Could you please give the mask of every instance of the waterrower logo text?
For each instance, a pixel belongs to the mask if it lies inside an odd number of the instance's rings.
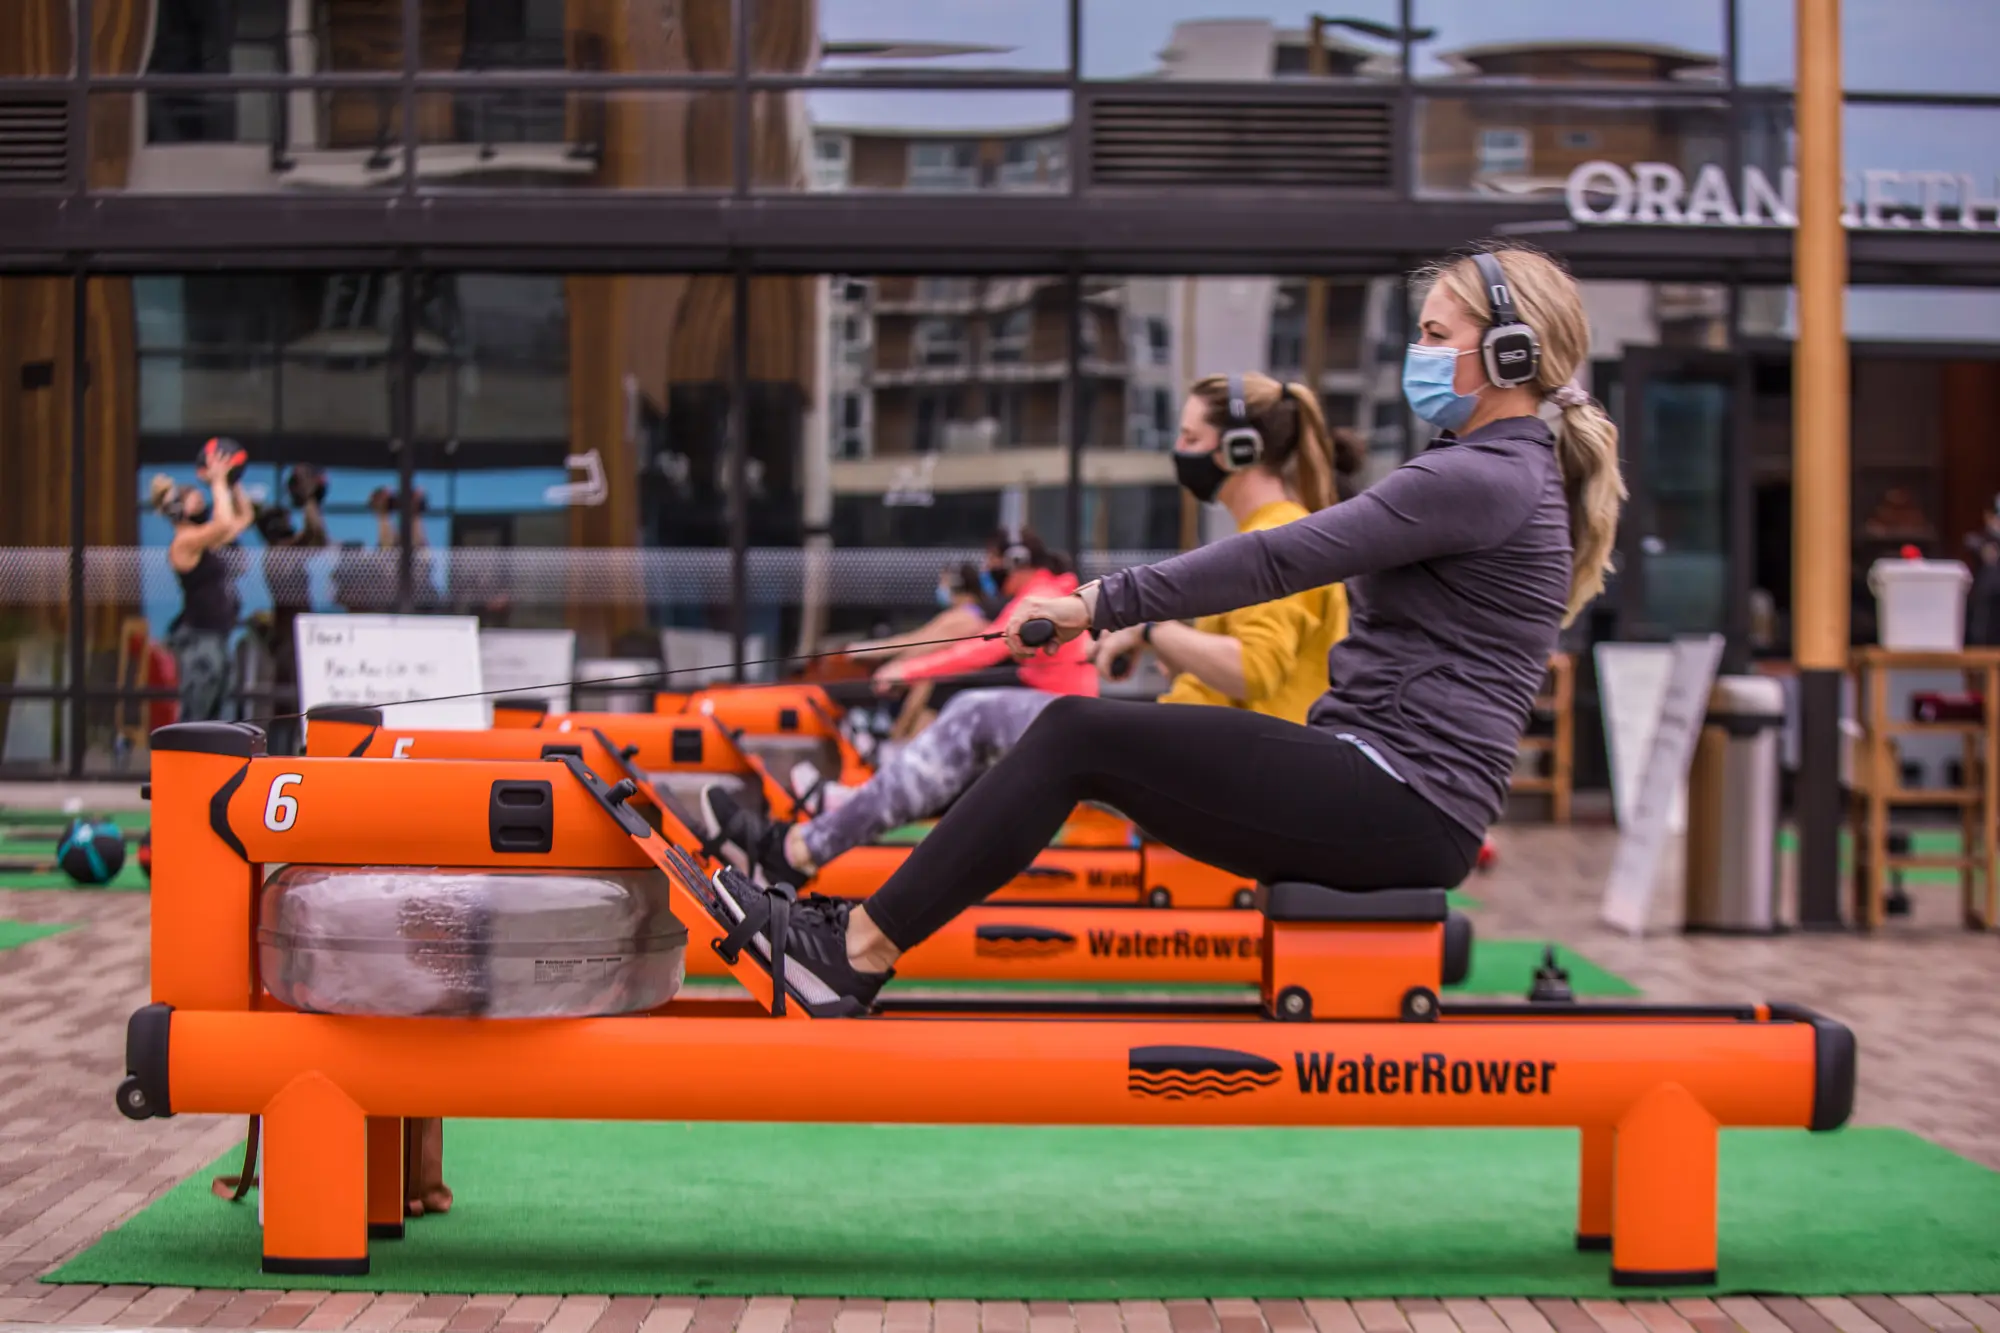
[[[1252,959],[1259,956],[1261,941],[1253,935],[1212,934],[1182,930],[1168,932],[1092,930],[1088,936],[1091,957],[1109,958]]]
[[[1357,1058],[1339,1057],[1335,1051],[1294,1053],[1299,1092],[1310,1094],[1425,1096],[1429,1095],[1550,1096],[1557,1061],[1518,1059],[1449,1059],[1443,1054],[1427,1053],[1416,1059],[1379,1058],[1366,1052]]]

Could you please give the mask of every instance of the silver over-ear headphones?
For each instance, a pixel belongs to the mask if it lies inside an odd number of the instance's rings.
[[[1018,525],[1010,524],[1007,530],[1008,545],[1003,549],[1002,560],[1008,569],[1016,570],[1028,567],[1033,562],[1033,553],[1023,540],[1022,531]]]
[[[1472,257],[1485,287],[1492,314],[1492,324],[1484,334],[1481,345],[1482,358],[1489,381],[1499,387],[1513,387],[1533,382],[1538,374],[1540,354],[1539,341],[1533,330],[1521,321],[1505,272],[1495,255],[1485,252],[1475,252]]]
[[[1216,452],[1216,461],[1224,470],[1232,472],[1255,464],[1261,459],[1264,449],[1264,441],[1260,431],[1251,423],[1243,379],[1240,374],[1232,373],[1228,378],[1227,392],[1230,425],[1221,433],[1219,446]]]

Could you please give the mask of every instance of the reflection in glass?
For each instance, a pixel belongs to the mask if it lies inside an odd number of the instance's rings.
[[[945,193],[982,192],[1045,193],[1068,191],[1071,182],[1068,94],[1051,92],[815,91],[757,94],[758,127],[783,124],[782,106],[802,102],[812,133],[809,163],[800,171],[789,157],[767,151],[760,138],[755,183],[760,189]]]
[[[396,90],[261,90],[92,94],[90,98],[88,185],[98,191],[167,194],[267,193],[288,190],[347,191],[394,188],[402,176]]]
[[[1842,133],[1848,225],[1870,228],[1994,231],[2000,224],[2000,108],[1851,104],[1844,107]],[[1778,184],[1796,164],[1796,139],[1790,102],[1754,103],[1744,107],[1744,160]]]
[[[72,286],[67,278],[0,275],[0,355],[13,382],[0,432],[0,528],[0,682],[21,689],[57,689],[67,683],[68,551],[71,539],[69,441],[70,349],[67,328]],[[55,700],[0,699],[0,772],[45,769],[64,754],[62,705]],[[100,466],[111,461],[93,437],[88,462]],[[101,513],[90,512],[91,534],[102,540]]]
[[[75,47],[73,0],[10,0],[0,7],[0,78],[64,78],[73,72]]]
[[[1079,0],[1082,6],[1082,72],[1086,78],[1245,81],[1303,77],[1392,80],[1399,76],[1401,57],[1396,0],[1354,0],[1329,15],[1276,0],[1218,3],[1214,0]]]
[[[416,432],[418,439],[460,442],[524,441],[565,444],[570,434],[569,377],[570,328],[566,282],[560,275],[425,273],[419,279],[415,340]]]
[[[734,19],[730,0],[620,0],[614,4],[583,3],[578,0],[410,0],[421,5],[422,68],[434,71],[473,72],[545,71],[642,73],[727,72],[733,69]],[[781,9],[810,10],[804,0],[782,0]]]
[[[1983,0],[1842,0],[1840,43],[1843,87],[1851,91],[1986,94],[2000,93],[2000,70],[1992,56],[2000,47],[2000,7]],[[1790,86],[1795,76],[1794,0],[1738,0],[1738,79],[1745,84]]]
[[[1569,174],[1582,164],[1603,159],[1628,167],[1641,163],[1663,163],[1679,170],[1688,186],[1703,166],[1726,161],[1727,109],[1718,103],[1650,102],[1641,98],[1581,103],[1428,97],[1419,104],[1418,177],[1420,193],[1435,196],[1477,195],[1536,202],[1561,201]]]
[[[1545,6],[1495,6],[1483,0],[1415,0],[1415,72],[1419,78],[1490,82],[1719,82],[1722,78],[1724,11],[1721,0],[1685,0],[1663,5],[1613,4]]]
[[[863,77],[932,76],[969,71],[1060,72],[1068,67],[1066,0],[1009,0],[1003,4],[938,4],[928,0],[774,0],[744,0],[750,7],[753,66],[758,72],[809,72]],[[817,63],[796,63],[801,38],[812,38],[806,26],[817,14]]]
[[[733,123],[728,92],[525,89],[419,93],[417,169],[421,189],[524,189],[706,190],[731,188]]]

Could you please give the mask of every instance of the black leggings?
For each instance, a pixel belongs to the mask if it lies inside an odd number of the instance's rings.
[[[867,914],[895,946],[907,950],[1017,876],[1055,836],[1077,803],[1087,800],[1108,804],[1136,823],[1147,837],[1196,859],[1263,883],[1297,879],[1357,890],[1403,887],[1451,887],[1461,882],[1476,860],[1481,840],[1375,764],[1363,750],[1326,732],[1252,712],[1217,706],[1171,705],[1065,696],[1046,707],[1015,748],[971,786],[867,905]]]

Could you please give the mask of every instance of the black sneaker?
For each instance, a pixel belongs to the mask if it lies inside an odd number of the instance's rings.
[[[846,934],[851,902],[812,894],[801,900],[787,884],[767,890],[727,867],[717,870],[711,880],[723,912],[733,923],[728,934],[714,946],[726,961],[734,962],[739,950],[747,944],[765,959],[775,977],[781,968],[772,961],[774,936],[786,990],[815,1017],[861,1016],[869,1012],[878,993],[894,972],[865,973],[854,970],[847,957]],[[782,993],[773,1011],[782,1014]]]
[[[807,878],[790,865],[784,854],[785,835],[789,826],[773,822],[744,807],[720,784],[710,783],[701,792],[700,803],[705,835],[717,858],[747,876],[761,876],[765,883],[799,885]]]

